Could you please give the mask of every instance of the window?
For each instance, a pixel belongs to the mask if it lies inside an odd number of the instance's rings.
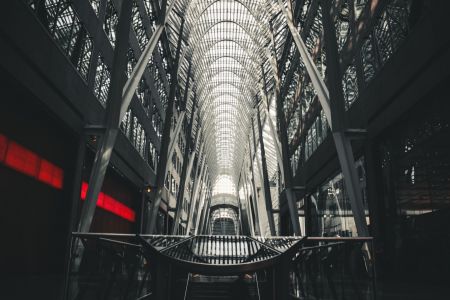
[[[94,93],[97,98],[102,104],[104,106],[106,106],[110,85],[110,72],[102,57],[100,56],[99,55],[97,66],[94,87]]]
[[[62,50],[65,55],[70,58],[70,60],[86,81],[87,79],[90,65],[93,46],[92,38],[89,35],[72,6],[71,1],[65,0],[46,0],[43,4],[45,9],[44,13],[40,12],[38,16],[40,20],[47,28],[53,38]],[[35,2],[31,1],[31,7],[35,9]]]
[[[132,11],[132,26],[139,44],[142,51],[144,49],[147,44],[149,39],[148,38],[145,27],[144,27],[141,15],[140,16],[139,8],[136,2],[137,1],[134,1]]]
[[[89,0],[89,2],[90,2],[93,9],[97,16],[98,16],[100,7],[100,4],[101,0]]]
[[[74,51],[76,42],[81,29],[81,24],[78,17],[75,13],[69,1],[63,0],[47,0],[45,3],[49,25],[49,30],[55,40],[63,50],[66,55],[70,57]]]
[[[127,77],[129,78],[131,75],[137,62],[135,56],[133,49],[129,48],[128,52],[127,53],[128,62],[127,63]]]
[[[85,80],[89,79],[88,78],[89,72],[92,53],[93,49],[93,45],[92,38],[86,34],[83,34],[79,41],[80,52],[78,56],[78,59],[75,59],[74,63],[76,64],[77,69]],[[85,31],[83,28],[83,32]]]
[[[113,48],[115,47],[116,39],[116,35],[118,23],[118,15],[113,3],[112,0],[107,0],[106,10],[104,24],[103,23],[103,28]]]

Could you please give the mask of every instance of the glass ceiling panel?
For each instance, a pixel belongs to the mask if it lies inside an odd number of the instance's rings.
[[[236,199],[238,181],[244,158],[248,158],[248,147],[251,134],[252,119],[255,115],[255,107],[262,98],[262,73],[266,73],[268,90],[273,86],[273,73],[270,67],[270,54],[272,47],[271,24],[276,32],[286,32],[286,25],[275,0],[171,0],[167,2],[175,1],[174,12],[169,17],[169,23],[166,30],[171,46],[175,48],[180,31],[181,17],[185,20],[183,34],[183,40],[186,46],[182,49],[178,74],[180,88],[184,88],[188,75],[189,66],[191,62],[191,87],[193,91],[187,107],[190,107],[194,96],[197,100],[201,129],[205,138],[206,159],[213,184],[213,196],[228,203]],[[274,144],[264,120],[264,141],[266,145],[270,173],[276,173],[276,161]],[[284,44],[286,34],[280,34],[275,37],[277,49]],[[261,110],[262,116],[265,120],[265,112]]]

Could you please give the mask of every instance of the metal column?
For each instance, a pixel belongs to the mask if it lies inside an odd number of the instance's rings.
[[[209,183],[207,187],[208,190],[206,195],[204,196],[208,197],[207,204],[205,208],[205,221],[200,224],[201,226],[200,234],[209,234],[211,233],[205,231],[211,228],[207,226],[209,225],[208,224],[210,220],[211,210],[210,212],[211,194],[210,195]],[[206,225],[207,227],[205,228]]]
[[[198,220],[195,230],[195,235],[199,234],[203,234],[203,227],[207,217],[206,215],[208,208],[208,204],[205,202],[209,201],[206,199],[206,191],[204,194],[203,189],[207,189],[206,188],[204,185],[202,188],[201,198],[202,205],[200,218]]]
[[[254,218],[255,224],[255,234],[261,235],[262,234],[262,230],[259,216],[258,203],[258,197],[255,182],[255,178],[253,164],[253,156],[251,150],[251,144],[249,139],[249,156],[250,160],[249,161],[250,165],[251,175],[250,183],[252,188],[253,194],[253,209],[255,220]],[[250,204],[252,204],[251,202],[250,200]]]
[[[197,130],[195,140],[196,141],[192,142],[192,134],[193,124],[195,120],[196,112],[195,110],[196,106],[195,96],[194,98],[194,102],[192,107],[191,118],[187,131],[188,131],[186,145],[183,157],[183,165],[182,169],[179,189],[177,197],[176,206],[176,212],[175,212],[173,225],[172,234],[176,235],[180,222],[181,214],[182,214],[185,189],[186,180],[190,180],[191,172],[196,150],[198,144],[200,132],[198,124],[197,125]],[[189,152],[193,151],[193,153]]]
[[[106,117],[104,132],[100,139],[96,155],[90,177],[86,200],[81,215],[78,227],[78,231],[83,232],[88,232],[90,228],[95,210],[96,200],[100,192],[118,132],[120,123],[127,111],[135,91],[147,66],[150,57],[164,29],[165,23],[176,1],[173,1],[166,10],[165,0],[163,3],[161,17],[146,47],[140,57],[130,77],[125,84],[121,84],[123,74],[127,64],[126,57],[126,53],[128,50],[128,39],[131,23],[132,5],[131,1],[123,1],[120,11],[117,39],[117,44],[114,55],[113,70]]]
[[[62,299],[68,299],[69,286],[70,280],[71,264],[73,257],[74,251],[72,233],[75,229],[77,224],[76,215],[77,217],[78,208],[80,204],[80,193],[82,182],[82,173],[84,164],[86,149],[86,136],[84,131],[80,135],[78,142],[78,146],[75,163],[74,163],[72,176],[73,180],[71,188],[71,204],[69,221],[68,232],[68,236],[66,252],[65,258],[64,281],[63,295]]]
[[[200,165],[201,163],[200,170],[197,174],[197,170],[196,171],[196,176],[194,180],[194,185],[193,190],[191,194],[191,202],[190,209],[188,217],[187,230],[187,235],[188,235],[193,223],[193,215],[195,210],[199,208],[200,200],[197,201],[199,182],[203,181],[206,173],[206,167],[205,169],[206,162],[205,158],[202,158],[203,154],[203,151],[205,143],[202,143],[202,146],[199,152],[199,155],[197,159],[197,167],[198,170],[199,163]],[[198,215],[197,213],[197,217],[198,219]]]
[[[265,154],[265,150],[263,138],[262,126],[260,118],[259,106],[256,107],[257,112],[256,119],[257,117],[257,122],[259,137],[259,141],[261,158],[262,176],[262,180],[264,192],[265,206],[271,235],[274,236],[276,235],[276,231],[275,226],[273,215],[273,210],[270,189],[270,185],[268,176],[267,163]],[[254,127],[252,123],[253,137],[255,145],[255,154],[256,154],[256,139]],[[258,159],[257,155],[254,156]]]
[[[164,124],[160,153],[160,160],[157,168],[156,187],[151,196],[151,209],[148,224],[149,224],[147,233],[153,233],[155,228],[156,220],[164,188],[164,184],[167,168],[169,144],[174,143],[176,137],[173,138],[171,143],[170,132],[171,124],[174,108],[174,102],[177,86],[177,75],[176,71],[178,66],[180,54],[182,37],[184,25],[184,19],[182,19],[175,58],[175,62],[172,71],[172,78],[166,110]],[[180,124],[183,120],[179,120]]]
[[[194,235],[197,235],[200,229],[201,223],[203,221],[204,217],[205,211],[204,212],[206,206],[204,194],[204,181],[202,181],[200,188],[199,205],[200,214],[198,214],[196,220],[194,230]]]
[[[307,49],[293,21],[290,2],[289,0],[287,9],[281,0],[278,0],[279,5],[286,20],[294,41],[302,59],[315,90],[330,127],[333,133],[333,137],[342,171],[347,192],[349,196],[357,230],[359,236],[368,236],[369,234],[365,217],[362,195],[359,184],[359,180],[354,163],[353,151],[349,139],[346,135],[345,131],[343,106],[337,102],[342,101],[342,90],[339,86],[339,64],[333,23],[330,13],[330,4],[326,1],[322,1],[323,8],[324,34],[326,45],[326,50],[329,80],[332,93],[333,101],[330,103],[330,94]]]
[[[282,150],[281,150],[279,138],[278,138],[276,129],[270,116],[270,104],[271,102],[267,94],[267,83],[263,65],[261,65],[262,76],[263,82],[263,87],[261,91],[261,94],[263,98],[264,99],[263,104],[266,108],[266,121],[268,122],[270,130],[271,135],[274,142],[274,146],[276,151],[277,157],[278,165],[280,169],[281,177],[281,182],[284,182],[284,169],[282,155]]]
[[[118,25],[117,42],[114,55],[111,79],[111,87],[109,91],[108,98],[109,99],[106,110],[106,117],[103,134],[100,138],[95,158],[90,175],[88,188],[85,202],[82,209],[78,226],[78,232],[88,232],[90,228],[95,211],[97,199],[101,189],[119,129],[119,125],[122,118],[121,112],[123,104],[122,93],[125,82],[125,78],[124,74],[127,64],[128,39],[131,25],[132,5],[129,1],[124,1],[120,10],[120,16]]]
[[[296,201],[294,192],[292,189],[293,185],[292,174],[289,158],[289,144],[287,134],[287,128],[285,116],[283,108],[283,100],[281,96],[280,84],[280,79],[278,65],[276,58],[277,57],[273,31],[271,36],[272,40],[272,60],[271,64],[275,75],[275,90],[274,88],[276,102],[277,116],[278,123],[283,163],[283,168],[284,174],[283,174],[286,193],[286,197],[288,205],[292,227],[295,235],[300,235],[301,233]]]
[[[190,85],[191,63],[189,63],[188,74],[187,80],[185,88],[182,107],[181,111],[178,116],[176,122],[176,126],[173,132],[173,135],[170,141],[167,153],[167,157],[171,157],[173,153],[175,146],[177,142],[177,138],[181,130],[184,118],[186,114],[185,107],[186,107],[186,103],[190,97],[191,92]],[[167,165],[166,167],[165,174],[167,174],[168,169]]]
[[[243,179],[243,183],[242,185],[244,190],[245,196],[245,204],[244,202],[247,212],[247,216],[249,224],[250,230],[250,234],[253,236],[255,236],[255,225],[253,221],[251,207],[249,203],[250,195],[249,196],[250,192],[248,190],[247,175],[245,171],[244,170],[243,175],[240,177]],[[247,169],[246,168],[244,164],[243,169],[243,170]]]

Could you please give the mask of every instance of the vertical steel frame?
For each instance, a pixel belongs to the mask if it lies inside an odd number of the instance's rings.
[[[192,226],[194,210],[199,209],[200,199],[198,199],[198,193],[200,184],[199,183],[204,181],[206,174],[206,162],[205,158],[202,158],[203,154],[203,150],[206,143],[202,143],[202,146],[199,152],[197,165],[196,169],[198,168],[201,163],[200,170],[197,174],[197,170],[196,171],[196,175],[194,181],[194,186],[191,195],[191,204],[189,210],[188,221],[186,230],[186,234],[188,235]],[[197,214],[197,219],[199,218],[199,214]]]
[[[192,141],[193,125],[196,115],[196,98],[194,98],[191,115],[191,119],[188,126],[186,140],[186,146],[184,150],[182,171],[180,177],[180,183],[179,190],[177,195],[176,208],[173,225],[172,234],[176,234],[177,233],[183,208],[183,203],[184,199],[186,179],[190,180],[192,167],[194,161],[195,153],[199,140],[200,131],[198,127],[194,141]]]
[[[85,204],[81,213],[78,228],[78,232],[88,232],[90,228],[95,211],[96,201],[100,192],[118,133],[120,123],[129,107],[135,91],[140,81],[147,66],[148,61],[154,50],[160,37],[163,32],[167,18],[171,11],[174,5],[178,1],[173,1],[167,9],[165,0],[162,2],[161,13],[161,17],[147,45],[141,55],[129,79],[123,84],[123,74],[126,68],[127,62],[128,39],[131,26],[132,5],[132,1],[123,1],[121,6],[118,30],[117,46],[114,53],[113,70],[108,105],[106,111],[106,120],[104,126],[104,131],[100,139],[89,181]]]
[[[258,105],[256,108],[257,112],[256,114],[258,130],[260,151],[261,157],[262,178],[261,179],[264,191],[265,206],[271,235],[275,237],[276,233],[275,224],[273,216],[273,211],[271,195],[270,190],[270,186],[268,174],[266,157],[264,144],[263,137],[262,127],[260,113]],[[253,137],[255,145],[255,158],[258,159],[256,151],[256,142],[255,131],[252,123]]]
[[[292,228],[295,235],[301,235],[301,232],[296,201],[294,192],[292,189],[293,185],[292,174],[289,158],[289,144],[287,134],[287,128],[285,116],[283,108],[283,100],[281,94],[281,86],[279,70],[277,60],[277,56],[275,42],[272,28],[271,40],[272,38],[272,46],[271,65],[273,70],[275,83],[274,94],[275,94],[277,115],[282,156],[283,164],[283,175],[287,201]],[[265,75],[263,71],[263,78]],[[266,79],[264,79],[265,83]]]
[[[336,40],[334,28],[334,24],[331,17],[331,7],[329,1],[321,1],[324,13],[323,14],[324,37],[326,45],[327,66],[331,93],[331,98],[329,91],[315,65],[293,21],[291,5],[290,0],[287,1],[288,7],[286,8],[281,0],[277,1],[286,20],[293,39],[302,59],[315,90],[330,127],[335,144],[338,158],[344,178],[344,182],[348,193],[357,230],[359,236],[368,236],[369,234],[364,211],[363,200],[358,177],[355,166],[353,152],[349,138],[346,134],[345,117],[345,111],[343,105],[343,98],[340,80],[340,74]]]
[[[104,126],[105,128],[103,134],[100,138],[98,147],[90,175],[88,188],[85,202],[82,209],[78,226],[78,232],[88,232],[90,228],[95,211],[97,199],[101,189],[119,129],[119,125],[123,116],[121,112],[123,108],[122,90],[125,84],[126,86],[124,74],[127,64],[128,39],[131,25],[132,5],[129,1],[124,1],[121,6],[118,27],[117,45],[114,51],[113,69],[111,79],[111,88],[108,96],[109,100],[106,110],[106,118]]]
[[[253,195],[253,207],[255,227],[255,234],[261,235],[262,234],[262,230],[259,213],[259,205],[258,200],[259,202],[255,181],[255,172],[253,164],[253,157],[251,149],[251,143],[249,138],[249,155],[250,173],[251,177],[250,180],[250,184],[252,188]],[[251,200],[250,202],[249,200],[250,205],[252,204]]]
[[[158,164],[156,180],[156,187],[150,196],[151,202],[151,209],[148,224],[148,233],[153,233],[155,229],[157,215],[161,201],[164,188],[164,183],[167,171],[168,165],[169,144],[174,144],[176,139],[175,134],[171,140],[170,134],[172,118],[174,111],[174,101],[178,84],[176,70],[177,70],[180,56],[182,38],[184,26],[184,19],[182,19],[175,57],[175,62],[172,68],[172,78],[166,110],[164,123],[164,127],[160,152],[160,160]],[[179,120],[177,125],[181,126],[183,119]]]

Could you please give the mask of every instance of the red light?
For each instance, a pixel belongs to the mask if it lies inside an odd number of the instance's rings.
[[[63,185],[64,172],[61,168],[42,158],[33,152],[22,146],[12,141],[9,141],[7,137],[1,134],[0,135],[0,162],[4,161],[5,164],[13,169],[36,179],[57,189],[62,189]],[[135,222],[135,212],[130,208],[108,195],[101,192],[98,197],[97,203],[96,205],[114,214],[132,222]],[[87,194],[88,186],[87,182],[82,182],[80,199],[85,200]]]
[[[7,151],[8,144],[8,141],[6,137],[6,136],[0,134],[0,161],[1,163],[4,159]]]
[[[42,159],[40,165],[39,173],[38,174],[37,179],[56,188],[61,189],[63,184],[63,173],[62,169],[59,168],[46,160]]]
[[[39,165],[39,158],[36,154],[14,142],[10,142],[6,155],[5,164],[10,167],[20,172],[33,177],[37,176]]]
[[[118,216],[131,222],[135,222],[135,212],[130,208],[118,201],[112,197],[101,192],[100,191],[97,201],[97,206],[105,210]],[[81,188],[81,199],[84,201],[86,198],[88,186],[87,182],[83,182]]]
[[[54,166],[53,173],[52,184],[50,184],[56,188],[61,189],[62,189],[63,185],[64,171],[60,168],[56,166]]]
[[[48,161],[43,159],[33,152],[26,148],[12,141],[8,141],[7,137],[0,134],[0,162],[4,161],[5,165],[19,172],[32,177],[55,188],[62,189],[63,185],[63,179],[64,171],[60,168]]]
[[[85,200],[87,194],[88,184],[86,182],[82,182],[81,193],[81,199],[84,200]]]
[[[102,207],[103,209],[104,205],[104,200],[105,196],[103,192],[100,192],[97,200],[97,206]]]
[[[37,179],[45,183],[50,183],[52,182],[53,172],[53,165],[49,163],[49,162],[45,160],[41,160],[40,168],[39,171]]]

